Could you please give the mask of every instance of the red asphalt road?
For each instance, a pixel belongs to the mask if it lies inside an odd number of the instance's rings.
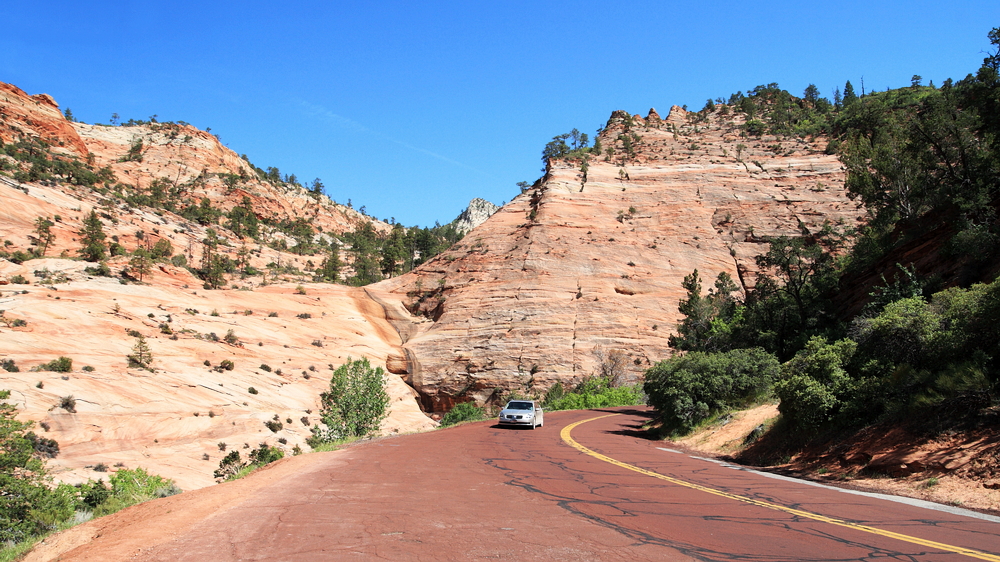
[[[269,486],[197,524],[184,536],[139,552],[129,560],[159,561],[312,560],[511,560],[515,561],[648,560],[971,560],[975,557],[876,534],[880,530],[985,553],[988,559],[1000,560],[1000,523],[771,477],[660,449],[670,444],[642,439],[636,431],[647,419],[644,410],[626,408],[603,411],[548,412],[545,427],[534,430],[498,428],[486,421],[418,435],[381,440],[351,447]],[[621,414],[583,423],[572,430],[572,438],[585,447],[629,465],[719,491],[873,528],[845,527],[679,485],[606,462],[570,447],[559,435],[566,425],[614,411]]]

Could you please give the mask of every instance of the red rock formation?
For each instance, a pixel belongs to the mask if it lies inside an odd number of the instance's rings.
[[[41,139],[71,155],[84,158],[88,155],[88,149],[71,124],[64,116],[51,96],[44,94],[30,96],[16,86],[0,82],[0,138],[5,142],[11,142],[22,136]]]
[[[591,160],[585,177],[579,162],[553,161],[541,185],[515,199],[448,251],[410,274],[372,286],[369,291],[422,315],[404,346],[409,355],[408,380],[422,395],[425,409],[442,411],[463,400],[490,401],[500,392],[543,393],[556,381],[573,382],[593,374],[597,367],[596,349],[620,350],[628,356],[632,378],[671,353],[666,341],[679,318],[677,307],[683,277],[698,268],[707,288],[720,272],[726,271],[747,288],[753,285],[756,269],[754,257],[767,249],[763,237],[817,230],[827,221],[855,224],[862,213],[843,191],[843,172],[837,157],[823,154],[824,140],[741,138],[738,118],[715,115],[701,123],[674,105],[668,118],[659,124],[615,110],[600,138],[603,146],[616,148],[613,156]],[[624,147],[619,135],[638,135],[635,158],[621,162]]]

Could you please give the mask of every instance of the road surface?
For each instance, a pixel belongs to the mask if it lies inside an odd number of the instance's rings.
[[[81,544],[63,554],[59,560],[236,561],[392,560],[397,561],[481,560],[541,561],[753,560],[992,560],[1000,562],[1000,519],[942,507],[931,509],[916,500],[895,501],[771,476],[670,450],[668,443],[645,440],[638,431],[649,415],[645,409],[628,408],[599,411],[548,412],[545,428],[499,428],[486,421],[428,433],[373,441],[340,451],[295,457],[243,480],[147,503],[72,530]]]

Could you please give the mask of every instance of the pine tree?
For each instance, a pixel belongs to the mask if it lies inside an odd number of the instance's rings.
[[[34,232],[37,246],[37,252],[39,256],[45,256],[47,249],[55,239],[55,234],[51,232],[51,228],[55,224],[46,217],[37,217],[35,221],[35,228]]]
[[[843,96],[843,104],[845,107],[848,106],[857,100],[858,98],[850,81],[848,80],[845,85]]]
[[[96,262],[106,259],[107,255],[107,249],[105,245],[106,236],[103,230],[103,225],[95,210],[92,210],[83,223],[83,228],[80,232],[82,248],[77,252],[87,261]]]
[[[128,363],[129,367],[135,367],[149,370],[153,357],[150,348],[143,335],[139,334],[132,349],[132,354],[127,355]]]
[[[129,262],[129,266],[138,278],[141,283],[144,277],[152,272],[152,260],[148,251],[143,248],[137,248]]]
[[[330,242],[329,254],[316,274],[319,280],[335,283],[339,281],[340,273],[343,264],[340,258],[339,245],[337,241],[334,240]]]

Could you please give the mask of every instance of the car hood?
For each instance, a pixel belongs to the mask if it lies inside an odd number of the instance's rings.
[[[534,415],[534,410],[520,410],[506,409],[501,411],[499,415],[504,416],[510,414],[517,415],[515,414],[528,415]]]

